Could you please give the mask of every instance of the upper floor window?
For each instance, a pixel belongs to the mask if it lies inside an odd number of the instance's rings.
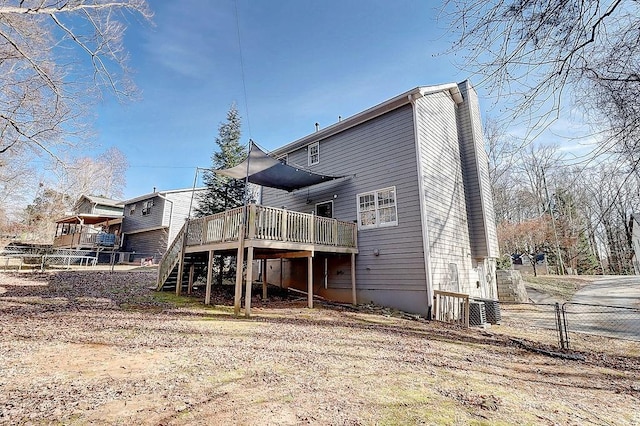
[[[319,142],[311,143],[308,147],[308,164],[309,166],[314,165],[319,163]]]
[[[143,203],[142,214],[143,216],[151,214],[151,206],[152,208],[154,204],[153,200],[148,200]]]
[[[365,229],[389,226],[398,226],[396,198],[395,186],[387,188],[360,194],[357,195],[358,205],[357,204],[358,224],[358,229]]]

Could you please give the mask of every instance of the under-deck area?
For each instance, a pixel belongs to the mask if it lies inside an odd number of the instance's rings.
[[[308,306],[313,307],[313,257],[318,252],[350,255],[352,303],[356,304],[355,260],[357,252],[357,227],[355,223],[277,208],[251,204],[251,205],[188,221],[168,248],[160,263],[158,273],[158,290],[175,282],[176,294],[180,295],[184,287],[191,288],[197,267],[207,270],[205,304],[210,304],[214,255],[225,255],[236,256],[236,267],[234,309],[236,315],[240,314],[243,279],[245,286],[245,315],[250,317],[254,260],[307,258],[307,284]],[[260,275],[263,287],[263,296],[266,297],[267,275],[266,261],[259,264],[263,267]]]

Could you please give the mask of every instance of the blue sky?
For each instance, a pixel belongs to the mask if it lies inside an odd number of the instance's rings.
[[[142,100],[121,105],[108,97],[96,107],[96,153],[114,145],[124,152],[129,162],[125,198],[131,198],[157,189],[174,189],[192,186],[196,166],[209,167],[219,125],[232,103],[236,103],[243,119],[243,143],[251,138],[264,148],[271,150],[311,133],[316,122],[325,127],[337,121],[338,116],[347,117],[414,87],[463,80],[469,76],[457,70],[443,53],[448,47],[444,25],[436,20],[438,9],[429,1],[261,1],[237,0],[238,18],[244,66],[244,84],[241,63],[234,0],[150,1],[155,14],[153,26],[131,19],[125,40],[135,81],[142,94]]]

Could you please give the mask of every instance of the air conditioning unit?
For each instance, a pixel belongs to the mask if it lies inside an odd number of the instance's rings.
[[[480,298],[480,299],[476,298],[475,301],[479,301],[484,303],[485,307],[486,317],[487,322],[494,324],[499,324],[501,320],[501,312],[500,305],[498,300]]]
[[[475,300],[469,302],[469,326],[482,326],[487,322],[486,317],[486,313],[485,306],[484,302]]]

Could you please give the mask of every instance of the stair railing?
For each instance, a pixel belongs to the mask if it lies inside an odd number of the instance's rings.
[[[157,290],[161,290],[176,264],[180,261],[180,257],[182,254],[184,239],[190,222],[187,220],[170,245],[160,261],[158,269]]]

